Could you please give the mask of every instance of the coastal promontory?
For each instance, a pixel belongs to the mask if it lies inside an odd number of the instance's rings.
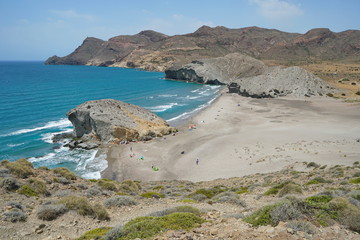
[[[151,112],[138,106],[111,99],[103,99],[86,102],[69,111],[67,115],[74,127],[74,135],[78,138],[87,138],[100,140],[101,142],[120,141],[147,140],[157,136],[162,136],[176,131],[176,129],[168,125],[167,122]]]

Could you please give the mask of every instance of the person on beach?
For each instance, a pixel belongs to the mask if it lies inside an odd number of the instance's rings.
[[[199,159],[197,157],[196,161],[196,165],[199,165]]]

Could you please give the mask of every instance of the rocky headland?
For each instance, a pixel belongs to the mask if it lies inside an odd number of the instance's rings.
[[[155,137],[159,137],[178,131],[174,128],[169,126],[168,123],[153,113],[145,109],[138,106],[111,99],[99,100],[89,101],[82,104],[69,111],[67,115],[74,127],[74,137],[80,139],[75,139],[67,145],[72,148],[77,147],[88,149],[90,149],[100,143],[110,143],[108,142],[118,143],[122,141],[139,141],[149,140]]]
[[[283,32],[278,30],[253,27],[234,29],[223,27],[213,27],[203,26],[193,33],[181,35],[169,36],[153,31],[143,31],[134,35],[123,35],[114,37],[106,41],[95,38],[86,38],[82,44],[72,53],[64,57],[50,57],[45,64],[56,64],[110,66],[137,68],[156,71],[163,71],[173,66],[188,64],[195,60],[225,56],[230,53],[238,52],[262,60],[273,60],[285,62],[293,62],[320,61],[328,60],[333,61],[356,61],[360,55],[360,30],[349,30],[337,33],[324,28],[310,30],[304,34]]]

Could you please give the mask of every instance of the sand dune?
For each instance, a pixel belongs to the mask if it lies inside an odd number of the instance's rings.
[[[145,181],[171,179],[179,179],[195,181],[200,181],[276,171],[286,168],[293,168],[297,170],[306,170],[306,165],[302,162],[315,162],[321,165],[350,165],[354,162],[360,160],[360,143],[356,140],[360,139],[360,105],[355,103],[345,103],[340,100],[329,98],[306,98],[300,99],[288,98],[266,99],[253,99],[231,94],[223,94],[210,106],[185,124],[175,136],[169,136],[142,143],[133,143],[125,145],[115,145],[109,148],[106,156],[110,166],[102,173],[102,177],[119,180],[132,179]],[[188,125],[195,125],[196,129],[189,130]],[[130,156],[130,147],[135,154],[134,158]],[[153,171],[152,166],[158,167],[160,171]],[[144,156],[144,160],[139,160],[140,156]],[[198,166],[195,162],[199,159]]]

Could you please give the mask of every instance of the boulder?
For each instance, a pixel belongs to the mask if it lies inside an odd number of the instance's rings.
[[[119,141],[133,141],[137,140],[150,139],[157,136],[161,136],[175,132],[177,132],[175,128],[169,126],[168,123],[153,113],[141,107],[111,99],[89,101],[84,103],[69,111],[67,115],[74,127],[74,133],[75,137],[88,140],[91,139],[97,139],[102,142]],[[88,148],[93,146],[83,146],[81,147]]]

